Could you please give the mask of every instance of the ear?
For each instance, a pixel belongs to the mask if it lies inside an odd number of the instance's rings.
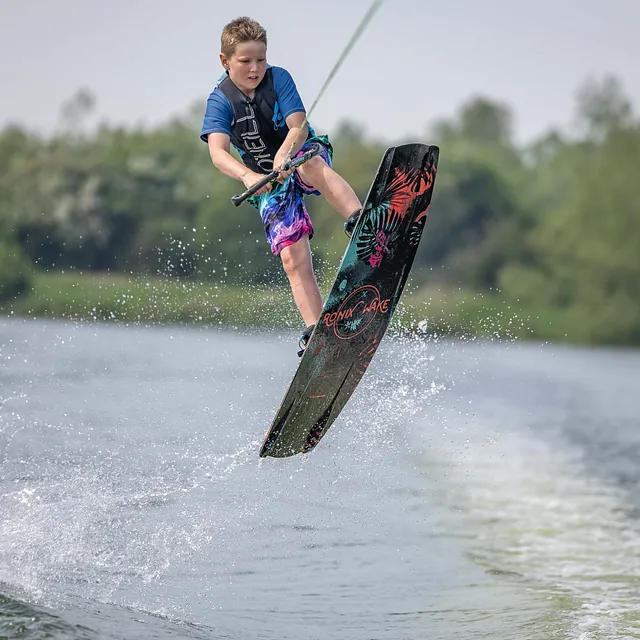
[[[221,64],[225,70],[229,71],[229,65],[227,57],[223,54],[221,52],[219,56]]]

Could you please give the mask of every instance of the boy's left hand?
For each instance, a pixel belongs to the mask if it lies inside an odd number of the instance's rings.
[[[286,151],[279,151],[275,156],[273,165],[275,170],[279,169],[286,161]],[[282,184],[293,172],[293,170],[289,170],[280,172],[277,181]]]

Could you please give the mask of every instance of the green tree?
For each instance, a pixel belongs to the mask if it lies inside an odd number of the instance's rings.
[[[619,95],[611,102],[610,85],[605,82],[600,91],[581,91],[579,115],[587,125],[588,138],[563,147],[550,159],[543,175],[556,177],[555,187],[547,189],[549,207],[541,216],[528,241],[534,258],[532,265],[514,263],[504,266],[500,280],[507,294],[540,311],[542,318],[553,318],[552,326],[546,322],[537,328],[541,334],[594,343],[640,343],[640,184],[637,179],[637,168],[640,164],[640,126],[632,117]],[[611,109],[611,103],[619,106]]]
[[[504,263],[519,256],[522,246],[521,238],[530,221],[520,202],[518,195],[523,178],[523,163],[511,139],[511,114],[504,105],[480,97],[465,103],[454,120],[437,122],[433,130],[436,143],[442,148],[436,188],[428,225],[416,261],[417,266],[430,267],[429,275],[435,273],[438,280],[477,290],[489,289],[496,286],[499,272]]]

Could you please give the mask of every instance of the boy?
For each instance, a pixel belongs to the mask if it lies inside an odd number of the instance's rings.
[[[220,60],[225,71],[208,99],[201,135],[201,139],[207,143],[213,165],[226,175],[241,181],[247,190],[273,169],[280,168],[287,158],[307,151],[312,143],[319,143],[322,149],[320,153],[293,171],[282,171],[275,186],[267,185],[248,201],[260,211],[266,235],[274,255],[280,256],[299,311],[307,327],[300,338],[301,356],[322,310],[322,300],[313,269],[309,241],[314,231],[304,204],[304,194],[322,195],[345,219],[345,229],[350,236],[362,209],[360,201],[348,183],[331,168],[332,148],[326,136],[316,136],[313,130],[305,121],[306,113],[292,77],[285,69],[266,65],[267,36],[263,27],[250,18],[240,17],[226,25],[222,31]],[[231,143],[240,152],[242,162],[238,162],[230,153]]]

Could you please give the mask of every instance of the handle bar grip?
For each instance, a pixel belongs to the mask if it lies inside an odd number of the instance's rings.
[[[231,201],[234,206],[238,207],[249,198],[262,188],[277,178],[280,172],[278,171],[272,171],[251,187],[241,194],[232,196]],[[286,171],[300,166],[322,151],[321,144],[315,143],[311,149],[302,155],[283,163],[282,170]]]

